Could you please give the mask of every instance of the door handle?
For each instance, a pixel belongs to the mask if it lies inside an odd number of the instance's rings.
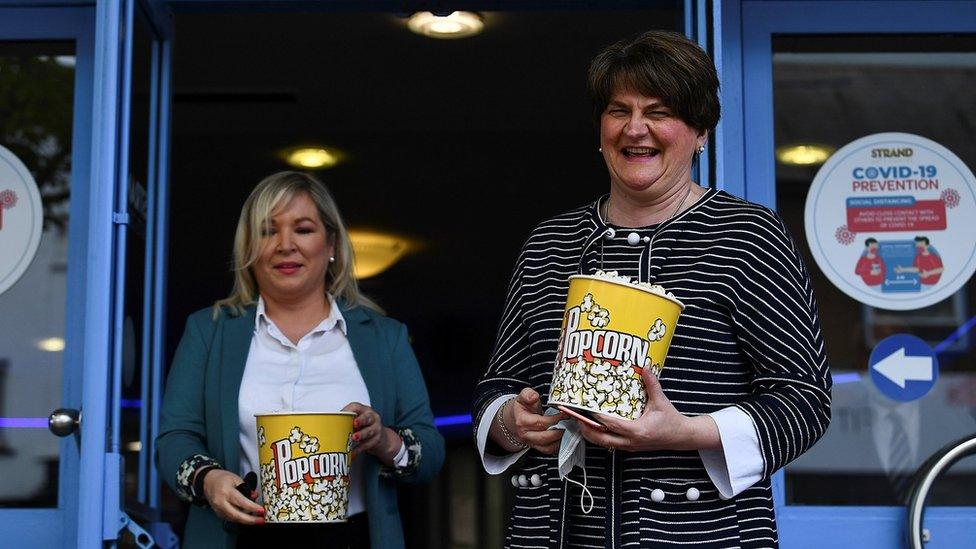
[[[976,454],[976,433],[950,444],[935,453],[924,462],[916,474],[907,505],[907,523],[908,547],[912,549],[921,549],[931,536],[931,532],[922,526],[926,500],[932,486],[938,478],[956,462],[968,456]]]
[[[48,418],[48,426],[50,431],[58,437],[65,437],[76,432],[80,424],[80,413],[78,410],[66,408],[60,408],[53,411]]]

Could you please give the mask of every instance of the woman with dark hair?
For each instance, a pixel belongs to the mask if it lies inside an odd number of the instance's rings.
[[[395,497],[397,483],[430,481],[440,468],[444,458],[444,440],[434,427],[426,387],[403,325],[387,317],[359,291],[353,272],[353,256],[348,234],[332,196],[321,183],[306,173],[280,172],[264,178],[251,193],[241,211],[234,244],[234,288],[230,297],[190,316],[169,372],[156,445],[158,466],[163,478],[183,500],[192,502],[183,547],[274,547],[312,541],[316,548],[397,548],[405,546]],[[334,412],[341,410],[355,413],[352,457],[349,478],[348,522],[340,524],[264,524],[263,507],[252,501],[257,495],[238,492],[244,475],[259,469],[255,413]]]
[[[770,481],[772,474],[811,447],[828,427],[831,383],[810,278],[781,219],[772,210],[694,183],[691,170],[719,119],[718,80],[713,63],[697,45],[677,33],[653,31],[608,47],[591,62],[588,82],[600,135],[600,149],[609,173],[609,192],[592,203],[545,221],[532,231],[516,263],[493,354],[475,393],[475,436],[487,472],[497,474],[515,467],[512,483],[518,487],[506,544],[511,547],[648,547],[674,544],[685,547],[769,547],[778,545]],[[552,428],[566,416],[544,414],[571,275],[596,272],[614,270],[638,280],[662,285],[686,306],[676,326],[660,381],[645,367],[642,377],[648,397],[642,416],[632,422],[599,415],[602,429],[580,422],[564,430]],[[582,453],[573,448],[575,430],[583,436]]]

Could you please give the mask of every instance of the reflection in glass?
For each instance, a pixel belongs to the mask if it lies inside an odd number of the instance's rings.
[[[830,283],[813,260],[805,237],[804,210],[807,192],[819,166],[776,163],[777,208],[793,234],[809,268],[817,296],[834,383],[831,426],[821,442],[786,469],[786,488],[788,504],[843,505],[902,505],[915,470],[931,454],[949,442],[976,431],[976,351],[970,331],[976,311],[972,281],[947,300],[915,311],[892,311],[873,308],[853,300]],[[976,169],[976,90],[976,40],[971,36],[825,37],[790,36],[774,40],[774,102],[776,147],[799,143],[822,143],[837,149],[858,138],[875,133],[896,131],[921,135],[938,142],[958,155],[972,169]],[[867,368],[871,351],[879,341],[893,334],[911,334],[923,339],[939,353],[940,379],[925,397],[911,402],[896,402],[875,389]],[[976,462],[969,460],[956,465],[930,496],[929,505],[976,505]]]
[[[60,407],[67,265],[74,71],[73,43],[4,42],[0,44],[0,142],[25,164],[36,181],[41,195],[44,214],[44,229],[36,256],[25,274],[0,297],[0,465],[0,507],[52,507],[58,504],[59,439],[47,431],[45,418],[54,409]]]

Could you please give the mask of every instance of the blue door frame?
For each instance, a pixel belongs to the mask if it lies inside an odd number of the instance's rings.
[[[119,0],[41,2],[0,0],[0,41],[73,41],[76,58],[72,139],[70,226],[61,406],[81,410],[80,443],[70,436],[61,441],[58,507],[43,509],[0,509],[0,544],[28,548],[100,548],[130,522],[123,509],[119,429],[121,353],[121,301],[125,284],[144,284],[150,306],[143,321],[148,330],[143,348],[154,351],[143,360],[143,377],[148,382],[143,399],[158,403],[161,369],[156,367],[161,361],[165,267],[169,98],[170,28],[159,1]],[[125,281],[125,230],[128,145],[132,31],[137,4],[153,33],[148,214],[146,281]],[[147,460],[140,464],[139,503],[151,508],[159,506],[156,473]],[[150,449],[159,411],[147,407],[143,416],[142,447]],[[30,428],[46,429],[43,418],[31,418]]]
[[[69,247],[65,325],[66,351],[63,355],[61,404],[67,408],[82,409],[84,386],[88,381],[87,370],[95,367],[100,347],[104,347],[104,333],[100,344],[94,333],[103,312],[97,306],[101,295],[99,288],[105,281],[87,271],[89,252],[97,248],[103,236],[89,218],[90,208],[104,189],[92,184],[91,161],[92,93],[94,65],[94,11],[91,7],[24,8],[5,7],[0,3],[0,41],[41,40],[73,41],[75,48],[75,71],[71,166],[72,198],[70,205]],[[77,546],[81,487],[78,481],[94,470],[102,470],[99,459],[84,461],[74,439],[68,437],[60,443],[59,488],[58,507],[43,509],[12,509],[0,511],[0,537],[5,543],[15,540],[18,547],[73,547]],[[95,413],[90,418],[86,412],[85,425],[94,433],[104,429]],[[47,429],[41,422],[38,427],[26,427]]]
[[[887,34],[976,33],[976,1],[804,1],[722,0],[713,4],[714,57],[721,73],[723,120],[715,135],[716,185],[731,193],[772,208],[776,207],[773,119],[772,43],[773,34]],[[827,547],[890,548],[904,546],[906,511],[901,507],[861,506],[795,506],[786,504],[783,474],[782,470],[772,478],[780,541],[783,547]],[[976,547],[976,507],[933,507],[926,510],[925,525],[934,535],[927,545],[930,549]]]

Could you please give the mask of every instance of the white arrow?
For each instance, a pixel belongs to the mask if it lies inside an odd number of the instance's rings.
[[[882,375],[901,387],[905,388],[907,380],[922,381],[932,381],[933,375],[932,358],[923,356],[907,356],[904,347],[876,363],[873,368]]]

